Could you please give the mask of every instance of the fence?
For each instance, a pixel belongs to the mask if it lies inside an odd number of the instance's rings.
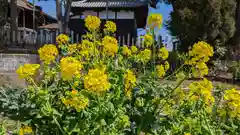
[[[4,44],[7,48],[14,46],[18,46],[20,48],[28,48],[35,47],[37,48],[45,44],[49,44],[51,43],[55,44],[56,42],[56,37],[60,34],[58,33],[60,32],[46,29],[41,29],[37,31],[32,30],[32,29],[20,27],[18,28],[17,35],[15,32],[11,33],[10,27],[4,27],[0,28],[0,46]],[[127,45],[129,46],[134,44],[140,47],[143,45],[143,40],[140,36],[138,37],[134,37],[130,35],[132,34],[128,34],[124,36],[117,36],[117,39],[119,43],[119,45]],[[76,34],[72,31],[71,30],[69,35],[71,40],[70,43],[80,43],[82,39],[82,35],[81,35],[77,33]],[[161,36],[156,36],[155,38],[158,44],[166,42],[169,42],[165,40],[164,39],[163,41]],[[12,33],[12,37],[11,35]]]

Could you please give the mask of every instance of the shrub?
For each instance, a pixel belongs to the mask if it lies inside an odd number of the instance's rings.
[[[116,39],[113,35],[115,29],[109,28],[110,26],[115,28],[114,23],[105,26],[104,34],[100,33],[99,27],[100,18],[89,16],[85,21],[90,30],[85,36],[81,44],[69,44],[66,35],[61,35],[58,39],[58,47],[54,45],[46,45],[41,48],[39,52],[42,65],[30,64],[19,67],[17,73],[28,82],[27,95],[27,102],[35,107],[30,112],[30,117],[26,117],[26,121],[20,130],[21,134],[33,132],[37,134],[65,134],[96,135],[149,134],[214,134],[235,134],[239,132],[240,104],[240,94],[238,90],[233,89],[216,93],[211,82],[203,77],[208,74],[208,68],[206,64],[213,54],[213,48],[207,43],[203,41],[196,43],[186,56],[185,61],[181,67],[168,77],[165,73],[169,68],[169,63],[167,62],[168,52],[164,47],[156,50],[153,40],[149,35],[154,36],[154,28],[151,26],[146,40],[144,48],[130,47],[125,46],[119,47]],[[182,82],[191,77],[199,77],[204,78],[198,82],[194,82],[189,85],[188,90],[184,90],[180,86]],[[176,86],[164,84],[164,80],[176,74],[177,80]],[[156,23],[150,22],[159,25],[161,16],[154,14],[154,16],[150,16],[151,20],[156,20]],[[35,78],[37,73],[41,75],[43,79],[37,82]],[[156,66],[156,61],[160,61]]]
[[[234,61],[232,65],[232,71],[233,79],[236,80],[240,80],[240,62],[238,61]]]

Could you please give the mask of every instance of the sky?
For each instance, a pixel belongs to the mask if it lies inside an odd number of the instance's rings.
[[[46,1],[42,0],[34,0],[36,5],[41,6],[44,12],[54,17],[56,16],[56,11],[55,0],[50,0]],[[158,13],[162,14],[163,18],[164,21],[169,20],[170,14],[171,10],[172,12],[172,7],[171,5],[167,5],[162,3],[160,3],[158,4],[156,9],[152,8],[150,8],[149,13]],[[168,30],[167,29],[163,27],[164,28],[162,28],[158,31],[158,35],[159,34],[163,36],[163,40],[167,38],[165,37],[168,37],[168,42],[165,43],[167,44],[171,44],[166,47],[171,47],[172,46],[171,43],[171,36]],[[138,33],[140,35],[146,32],[142,30],[139,30]],[[33,2],[33,0],[28,0],[31,2]],[[172,48],[168,48],[170,49]]]

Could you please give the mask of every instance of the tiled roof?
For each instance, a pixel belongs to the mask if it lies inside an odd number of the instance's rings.
[[[143,2],[139,1],[109,1],[108,6],[108,7],[117,8],[125,8],[138,7],[147,5],[149,3],[146,1],[141,1]],[[90,8],[101,8],[106,7],[106,2],[104,1],[99,1],[87,2],[75,1],[77,2],[72,2],[72,7]]]
[[[44,29],[58,29],[58,24],[57,23],[51,23],[53,24],[44,25],[37,28]]]

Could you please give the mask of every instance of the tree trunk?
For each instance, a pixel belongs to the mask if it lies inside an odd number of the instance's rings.
[[[18,19],[17,4],[17,0],[11,0],[11,1],[10,5],[11,3],[10,9],[11,7],[11,38],[10,36],[12,43],[16,43],[18,34]]]
[[[63,33],[63,25],[62,10],[62,5],[61,0],[56,0],[56,15],[58,23],[59,32],[62,33]]]
[[[70,16],[71,6],[72,0],[67,0],[67,2],[65,4],[65,11],[63,19],[63,33],[67,33],[68,31],[68,27]]]
[[[67,34],[69,20],[70,18],[69,19],[70,15],[71,7],[72,0],[66,0],[64,4],[64,8],[65,8],[64,12],[64,16],[63,17],[62,9],[62,5],[61,0],[56,0],[56,7],[57,15],[56,15],[57,17],[58,25],[60,33],[64,33]]]
[[[234,37],[233,45],[236,46],[240,47],[240,1],[237,1],[236,14],[235,15],[236,27],[236,31]]]
[[[236,25],[235,23],[236,30],[232,40],[232,46],[233,46],[238,48],[234,49],[236,53],[240,48],[240,1],[238,0],[236,0],[237,3],[235,15],[235,21]]]

